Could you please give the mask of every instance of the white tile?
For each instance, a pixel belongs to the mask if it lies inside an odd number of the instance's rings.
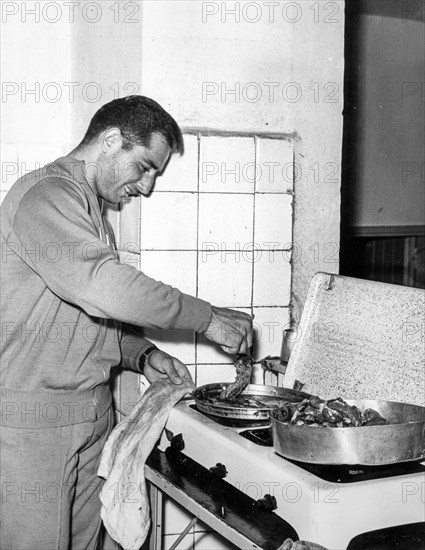
[[[202,334],[198,334],[196,346],[197,354],[196,356],[198,365],[201,363],[205,363],[209,364],[214,363],[230,363],[231,359],[228,354],[223,351],[218,345],[212,342],[205,338]]]
[[[178,550],[194,550],[193,539],[193,532],[189,532],[185,538],[181,542],[178,547]],[[176,541],[180,535],[164,535],[162,538],[162,543],[161,550],[169,550]],[[184,526],[182,530],[183,532]]]
[[[147,339],[151,341],[160,349],[172,356],[178,359],[185,364],[195,363],[195,337],[193,331],[167,330],[145,329],[144,334]]]
[[[264,371],[259,363],[254,363],[251,378],[251,382],[254,384],[264,385],[265,384],[265,380]]]
[[[257,172],[256,191],[264,193],[286,193],[293,189],[293,174],[294,170],[293,161],[293,147],[292,142],[278,139],[258,139],[257,144]]]
[[[214,305],[224,307],[250,307],[251,303],[252,283],[252,263],[249,255],[238,252],[232,252],[214,251],[207,253],[200,251],[198,265],[198,296],[210,302]]]
[[[198,137],[195,135],[183,135],[185,151],[182,157],[177,154],[173,154],[165,169],[164,173],[156,178],[154,190],[157,191],[197,191],[198,183]]]
[[[208,364],[217,363],[232,363],[234,357],[223,351],[219,345],[209,340],[202,334],[198,334],[197,339],[197,364],[204,363]],[[250,315],[251,315],[251,308],[234,308],[240,311],[242,311]],[[216,328],[219,330],[219,327]]]
[[[283,336],[283,331],[290,327],[290,311],[288,307],[264,307],[266,308],[253,307],[254,319],[253,323],[255,334],[254,359],[258,361],[269,355],[274,356],[280,356]]]
[[[200,162],[200,176],[199,187],[200,191],[221,192],[252,193],[254,190],[256,166],[255,165],[255,146],[253,138],[233,137],[201,137]]]
[[[291,267],[288,258],[288,253],[282,252],[277,252],[263,251],[254,263],[254,279],[253,302],[253,306],[288,306],[290,297]]]
[[[140,269],[140,255],[138,254],[133,253],[129,250],[119,250],[118,255],[119,253],[119,259],[121,263],[135,267],[136,269]]]
[[[196,292],[196,252],[178,251],[142,251],[140,255],[140,268],[144,273],[150,277],[175,287],[183,292],[194,296]]]
[[[180,534],[191,520],[193,516],[185,509],[177,503],[164,496],[165,500],[163,504],[163,520],[162,524],[163,534],[166,535]]]
[[[192,364],[186,363],[186,368],[187,366],[190,375],[192,379],[196,386],[197,372],[197,366],[196,364]]]
[[[148,198],[142,200],[141,231],[141,249],[160,249],[196,250],[197,240],[197,195],[189,193],[155,193]]]
[[[231,382],[235,380],[236,374],[236,370],[233,364],[222,365],[216,364],[209,365],[198,365],[197,370],[197,386],[201,386],[205,384],[227,382]]]
[[[1,182],[0,189],[7,192],[16,181],[19,177],[18,158],[18,154],[16,145],[8,144],[1,144]]]
[[[20,176],[40,168],[62,156],[61,148],[54,150],[50,144],[40,144],[38,145],[25,145],[19,146],[18,153],[18,160]]]
[[[221,194],[201,194],[199,198],[199,239],[198,248],[202,250],[207,250],[217,246],[222,250],[243,250],[251,246],[253,234],[253,213],[254,199],[253,195],[229,195]]]
[[[107,219],[111,225],[114,232],[115,238],[118,246],[119,242],[118,242],[120,231],[120,216],[119,205],[114,205],[105,202],[103,206],[103,214]]]
[[[65,141],[60,148],[60,154],[63,156],[67,156],[75,147],[75,143],[72,141],[65,142],[67,141]]]
[[[257,194],[255,200],[255,221],[254,240],[256,245],[261,249],[269,250],[278,249],[289,249],[292,244],[292,196],[283,194]]]
[[[264,371],[264,384],[270,386],[278,386],[279,379],[279,375],[275,374],[270,371],[266,371],[265,373]]]
[[[119,229],[119,247],[126,250],[139,251],[140,247],[140,219],[141,199],[134,197],[132,198],[121,202],[119,208],[120,212]]]
[[[202,532],[195,532],[194,539],[194,550],[237,550],[237,547],[232,544],[224,538],[217,533],[200,531]]]

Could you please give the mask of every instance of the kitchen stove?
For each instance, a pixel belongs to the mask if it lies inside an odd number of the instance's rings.
[[[248,429],[247,425],[232,426],[220,424],[196,410],[191,400],[182,402],[172,410],[166,428],[175,435],[182,434],[185,445],[183,452],[192,459],[208,469],[219,463],[224,464],[228,473],[224,480],[257,501],[268,494],[275,497],[277,504],[275,512],[295,529],[300,539],[320,544],[329,550],[364,549],[365,545],[356,546],[360,534],[406,525],[405,534],[418,526],[422,533],[425,520],[425,463],[401,463],[394,466],[365,467],[361,466],[322,466],[291,461],[274,452],[266,425]],[[298,381],[303,385],[303,391],[328,399],[339,397],[347,399],[372,399],[405,402],[425,406],[424,343],[423,313],[425,306],[425,292],[417,289],[367,281],[318,272],[312,280],[283,381],[283,387],[294,388]],[[425,548],[424,534],[419,534],[419,546],[404,541],[403,548]],[[160,448],[165,449],[170,443],[164,435]],[[366,548],[394,548],[390,546],[366,546]]]
[[[174,435],[182,434],[185,446],[183,452],[197,462],[208,469],[220,463],[225,465],[227,472],[226,481],[257,501],[268,493],[276,498],[277,506],[275,513],[287,521],[296,531],[300,539],[320,544],[331,550],[344,550],[354,537],[366,532],[389,527],[425,521],[425,463],[408,463],[387,467],[366,468],[361,466],[333,467],[298,463],[286,459],[275,453],[267,436],[267,426],[255,428],[224,426],[205,416],[193,407],[193,400],[182,402],[173,409],[165,428]],[[161,451],[169,446],[169,441],[164,433],[160,446]],[[247,432],[254,434],[255,441],[251,440]],[[260,445],[256,436],[255,432],[260,432]]]

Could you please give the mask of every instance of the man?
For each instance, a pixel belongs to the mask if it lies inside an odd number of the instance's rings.
[[[139,95],[109,102],[95,114],[81,144],[68,155],[18,180],[5,198],[1,208],[2,284],[2,326],[0,386],[2,405],[0,428],[2,490],[0,547],[5,550],[95,549],[98,543],[100,524],[98,495],[101,481],[96,476],[99,455],[112,426],[111,397],[108,383],[111,367],[120,364],[125,368],[144,373],[149,381],[165,376],[177,384],[190,377],[186,367],[177,359],[159,350],[140,335],[135,326],[199,331],[229,353],[247,352],[252,344],[252,320],[247,314],[215,306],[155,280],[131,266],[121,264],[117,258],[112,231],[102,214],[102,202],[118,203],[124,198],[149,194],[158,173],[162,172],[171,154],[183,150],[182,134],[173,118],[151,99]]]

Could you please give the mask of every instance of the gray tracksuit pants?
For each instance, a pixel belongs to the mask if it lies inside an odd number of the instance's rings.
[[[27,394],[23,392],[7,392],[2,394],[0,432],[1,484],[0,515],[0,549],[5,550],[93,550],[97,549],[101,525],[99,493],[103,482],[96,476],[101,451],[113,425],[113,418],[109,388],[102,387],[93,392]]]

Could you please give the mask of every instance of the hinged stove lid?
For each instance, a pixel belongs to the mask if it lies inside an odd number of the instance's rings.
[[[305,384],[303,390],[316,394],[323,398],[366,398],[406,402],[425,406],[425,290],[323,273],[317,273],[312,280],[283,384],[292,388],[296,379]]]

